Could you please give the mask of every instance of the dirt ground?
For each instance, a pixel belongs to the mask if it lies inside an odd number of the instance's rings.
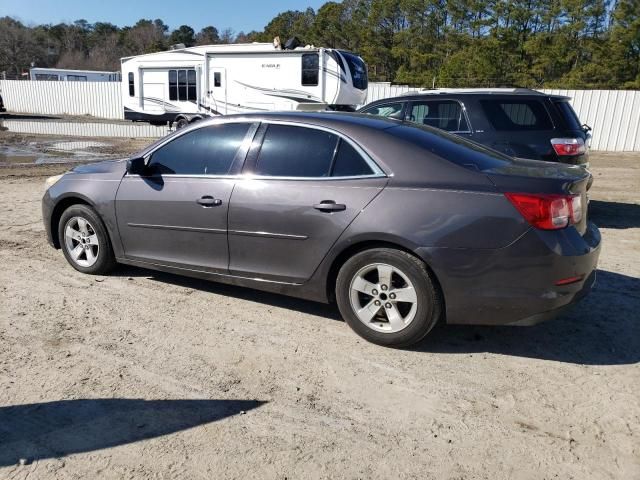
[[[362,341],[341,321],[334,307],[123,266],[110,276],[92,277],[78,273],[45,241],[40,209],[44,178],[68,167],[60,166],[0,168],[0,449],[0,478],[5,479],[148,479],[306,478],[535,479],[639,479],[640,471],[640,154],[594,154],[590,216],[602,229],[604,240],[597,289],[566,316],[535,327],[438,327],[423,343],[410,350],[385,349]]]

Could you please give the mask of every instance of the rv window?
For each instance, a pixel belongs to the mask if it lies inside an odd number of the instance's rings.
[[[214,72],[214,87],[220,87],[222,86],[221,77],[221,73],[219,72]]]
[[[317,86],[319,78],[319,56],[316,52],[311,54],[302,54],[302,86]]]
[[[301,127],[280,125],[269,125],[263,141],[255,169],[257,175],[280,177],[329,177],[331,164],[338,137],[325,131]]]
[[[152,173],[187,175],[194,174],[223,175],[228,174],[236,154],[248,131],[250,124],[242,123],[231,123],[200,128],[180,136],[160,148],[153,153],[149,165]]]
[[[132,72],[131,71],[128,75],[129,90],[129,94],[131,97],[135,96],[135,90],[134,77],[134,73]]]
[[[57,81],[59,80],[58,75],[54,74],[35,74],[35,79],[41,81],[39,80],[46,81]]]
[[[87,81],[87,77],[86,76],[74,75],[67,75],[67,81],[78,81],[85,82]]]
[[[169,99],[172,101],[178,100],[177,87],[177,71],[175,70],[170,70],[169,73]]]
[[[187,70],[169,70],[168,74],[169,80],[169,100],[188,101],[197,101],[196,71],[192,69]]]

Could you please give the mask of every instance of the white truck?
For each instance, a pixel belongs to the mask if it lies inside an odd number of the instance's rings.
[[[277,39],[273,44],[263,43],[198,46],[130,57],[122,58],[122,93],[125,119],[148,122],[157,125],[176,124],[176,128],[208,116],[275,110],[315,110],[330,109],[351,111],[366,100],[368,80],[366,63],[358,56],[347,51],[309,46],[300,47],[289,41],[286,48],[281,48]]]

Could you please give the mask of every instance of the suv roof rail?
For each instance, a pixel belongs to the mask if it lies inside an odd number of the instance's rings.
[[[437,94],[460,93],[467,93],[471,94],[474,93],[497,94],[525,94],[544,95],[540,92],[532,89],[517,87],[513,88],[445,88],[429,89],[429,88],[418,90],[418,94]]]

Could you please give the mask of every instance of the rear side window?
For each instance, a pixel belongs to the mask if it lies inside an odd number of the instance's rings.
[[[340,144],[335,157],[332,172],[333,177],[357,176],[370,175],[374,173],[363,157],[360,155],[354,147],[344,140],[340,140]]]
[[[558,101],[554,102],[560,113],[565,123],[567,128],[571,130],[582,130],[581,124],[582,125],[577,115],[568,101]]]
[[[416,123],[430,126],[448,131],[452,131],[459,132],[468,131],[469,129],[461,104],[456,101],[447,100],[443,101],[424,101],[412,103],[410,115],[410,120]]]
[[[480,101],[482,107],[491,124],[496,130],[503,131],[544,130],[549,130],[553,129],[553,125],[547,111],[542,103],[536,100],[512,100],[492,99]]]
[[[403,103],[388,103],[386,104],[377,105],[362,111],[362,113],[384,117],[394,118],[398,119],[402,119]]]
[[[269,125],[262,144],[255,169],[257,175],[281,177],[326,177],[330,175],[331,166],[338,139],[336,135],[324,131],[302,127],[283,125]]]
[[[148,165],[154,173],[167,174],[198,175],[206,174],[211,175],[221,175],[228,174],[230,170],[237,152],[247,133],[250,125],[245,123],[231,123],[206,127],[195,130],[178,137],[154,152]]]

